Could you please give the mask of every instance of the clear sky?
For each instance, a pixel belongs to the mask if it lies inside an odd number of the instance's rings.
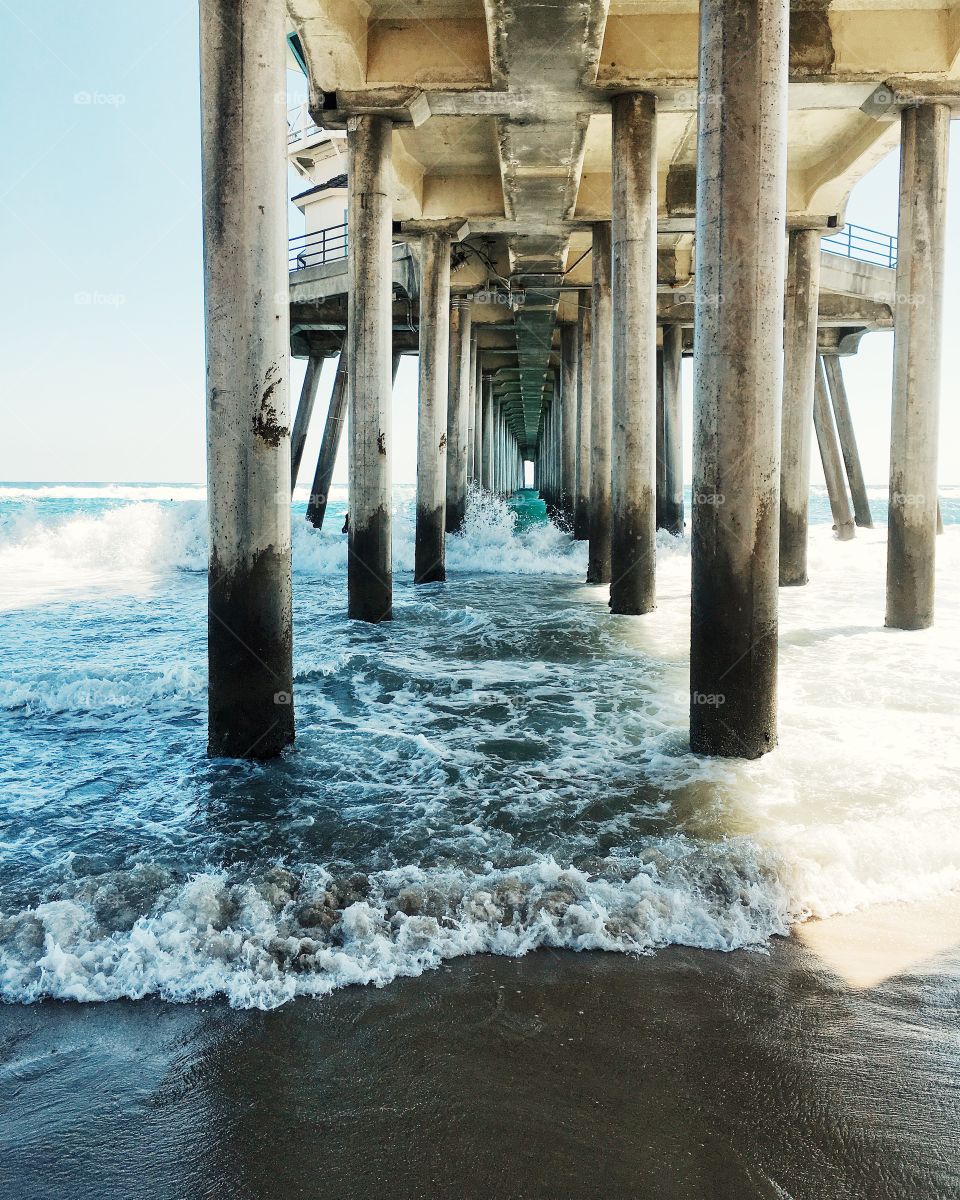
[[[4,364],[0,480],[195,481],[204,477],[204,393],[199,178],[198,25],[196,0],[165,0],[163,6],[117,0],[83,4],[61,0],[0,0],[0,114],[5,140],[0,180],[0,250],[5,290],[0,337]],[[856,358],[843,360],[867,479],[882,484],[887,476],[892,334],[867,335]],[[948,249],[941,438],[941,480],[960,483],[960,412],[954,398],[960,360],[960,240],[953,238]],[[849,220],[881,230],[896,232],[898,162],[893,154],[857,187],[848,210]],[[395,392],[395,479],[410,482],[415,474],[416,359],[404,358]],[[953,124],[949,229],[960,230],[960,129]],[[317,419],[306,453],[304,474],[316,456],[321,422]],[[325,404],[333,367],[328,363],[318,404]],[[294,404],[304,365],[293,364]],[[686,362],[685,379],[689,429],[690,366]],[[290,232],[303,228],[294,209]]]

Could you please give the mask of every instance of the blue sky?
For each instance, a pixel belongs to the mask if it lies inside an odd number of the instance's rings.
[[[0,183],[0,253],[7,290],[2,332],[5,437],[0,442],[0,480],[201,480],[204,474],[203,332],[199,195],[199,114],[197,0],[168,0],[162,5],[99,0],[94,4],[0,0],[0,111],[5,143]],[[883,483],[887,473],[892,335],[870,335],[844,365],[868,481]],[[896,231],[897,163],[893,155],[859,185],[851,200],[848,219],[880,230]],[[953,400],[953,382],[960,376],[960,339],[945,337],[941,434],[941,480],[960,483],[960,412]],[[415,475],[416,359],[402,363],[395,396],[395,479],[409,482]],[[945,329],[956,329],[960,320],[960,241],[954,239],[948,257]],[[950,229],[960,229],[960,133],[955,122],[952,140]],[[305,455],[305,477],[315,457],[321,422],[317,420]],[[333,370],[328,363],[320,396],[324,404]],[[294,363],[294,402],[304,365]],[[687,410],[691,375],[686,363]],[[294,210],[290,232],[300,230]]]

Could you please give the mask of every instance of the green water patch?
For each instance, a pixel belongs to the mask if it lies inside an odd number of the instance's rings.
[[[546,506],[537,489],[521,489],[507,500],[508,508],[516,515],[516,532],[521,532],[533,526],[547,523],[548,519]]]

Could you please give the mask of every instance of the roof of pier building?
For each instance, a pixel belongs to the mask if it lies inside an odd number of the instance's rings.
[[[475,305],[477,323],[511,324],[517,355],[507,406],[515,431],[527,447],[535,441],[545,389],[552,393],[551,352],[556,320],[576,317],[576,295],[567,289],[590,285],[590,222],[609,219],[611,195],[611,95],[641,89],[658,98],[657,152],[660,283],[682,284],[692,273],[697,114],[698,5],[695,0],[309,0],[287,0],[290,17],[308,73],[310,113],[319,127],[342,127],[351,114],[381,112],[393,117],[393,199],[397,222],[461,218],[469,223],[468,257],[454,277],[454,289],[469,290],[493,277],[526,298],[521,307]],[[937,95],[953,100],[960,90],[960,3],[937,0],[802,0],[791,12],[787,219],[794,224],[839,225],[852,187],[898,140],[897,104],[910,96]]]

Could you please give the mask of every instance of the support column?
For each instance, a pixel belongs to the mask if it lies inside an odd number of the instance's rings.
[[[845,387],[839,355],[824,352],[821,357],[825,370],[843,460],[854,508],[854,519],[857,526],[864,528],[873,528],[872,516],[863,475],[849,403]]]
[[[611,504],[612,379],[610,358],[612,313],[611,308],[611,235],[609,222],[598,222],[593,225],[592,281],[591,425],[590,510],[587,583],[601,584],[610,582]]]
[[[417,486],[414,583],[426,583],[445,580],[444,536],[445,520],[447,418],[447,391],[449,379],[450,315],[450,236],[444,233],[431,232],[422,234],[420,241],[421,284],[420,289],[419,382]]]
[[[476,441],[475,418],[475,388],[477,352],[476,331],[471,329],[468,386],[467,411],[467,454],[466,458],[468,486],[475,481],[475,457]]]
[[[842,462],[825,383],[822,362],[817,358],[816,365],[814,410],[814,423],[837,540],[845,541],[850,540],[855,536],[854,522],[845,482]]]
[[[562,438],[561,455],[561,484],[560,507],[566,522],[571,525],[574,518],[576,490],[578,384],[579,350],[579,329],[577,324],[567,322],[561,325],[561,397],[562,411],[561,434]]]
[[[275,757],[293,738],[289,385],[289,308],[287,296],[286,135],[284,60],[285,8],[274,0],[200,0],[204,278],[207,385],[207,469],[209,540],[208,609],[208,751],[213,756],[256,758]]]
[[[321,375],[323,365],[325,361],[325,356],[310,356],[303,382],[291,439],[291,494],[295,489]]]
[[[663,345],[660,357],[660,378],[657,396],[657,528],[664,529],[677,537],[684,533],[683,471],[682,466],[682,328],[678,323],[663,327]]]
[[[471,309],[468,300],[455,305],[451,312],[450,327],[451,331],[450,344],[447,434],[446,527],[449,533],[459,532],[463,527],[466,509],[467,480],[468,424],[470,381]]]
[[[573,536],[577,540],[586,540],[589,536],[591,415],[591,293],[584,288],[578,294],[578,349],[577,382],[576,459],[576,486]]]
[[[785,299],[784,349],[784,373],[781,430],[779,555],[779,586],[803,585],[807,582],[807,552],[811,434],[817,361],[817,331],[820,269],[820,231],[814,228],[790,231]]]
[[[901,115],[901,160],[893,382],[887,568],[886,626],[907,629],[927,628],[933,621],[935,594],[935,553],[937,514],[937,468],[942,309],[950,110],[946,104],[933,103],[904,109]]]
[[[307,509],[306,517],[318,531],[322,528],[345,418],[347,402],[347,373],[346,352],[342,349],[339,356],[315,474]]]
[[[478,486],[482,484],[483,413],[483,391],[482,356],[474,331],[474,344],[475,348],[473,381],[474,397],[474,444],[473,477]]]
[[[481,476],[482,486],[489,491],[493,491],[493,462],[494,414],[495,402],[493,392],[493,377],[488,375],[483,380],[483,399],[482,420],[483,428]]]
[[[386,117],[364,115],[348,119],[348,263],[349,279],[347,344],[350,436],[348,578],[349,616],[375,624],[392,617],[391,376],[392,332],[392,206],[389,187],[393,123]]]
[[[694,481],[692,521],[691,748],[698,753],[756,758],[776,746],[777,668],[779,412],[782,382],[783,295],[786,180],[788,0],[701,0],[696,244]]]
[[[613,310],[612,395],[612,455],[611,612],[622,614],[644,614],[656,607],[656,310],[657,223],[656,98],[648,93],[614,95],[612,102],[612,306]]]

